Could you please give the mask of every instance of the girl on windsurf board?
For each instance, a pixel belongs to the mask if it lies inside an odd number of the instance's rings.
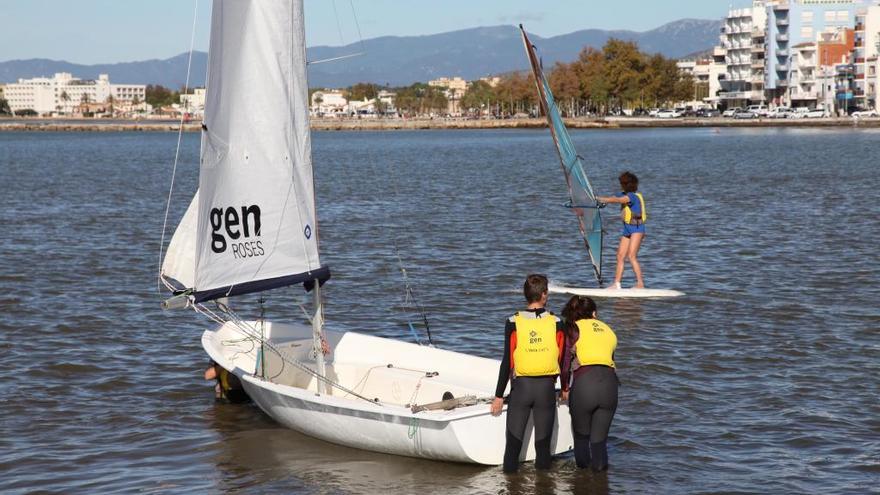
[[[644,281],[640,265],[637,259],[637,255],[643,239],[646,234],[645,225],[647,218],[646,206],[642,194],[638,192],[638,179],[636,175],[627,171],[618,176],[622,191],[617,196],[609,197],[596,196],[599,202],[608,204],[613,203],[620,204],[623,228],[617,253],[617,262],[614,282],[608,289],[621,289],[621,284],[624,268],[624,262],[628,260],[633,269],[637,282],[634,288],[644,288]]]

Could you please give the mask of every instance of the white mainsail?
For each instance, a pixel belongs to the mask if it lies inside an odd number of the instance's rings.
[[[277,1],[214,0],[213,7],[208,75],[200,170],[197,239],[193,293],[195,302],[329,278],[329,269],[322,267],[319,261],[308,113],[305,40],[302,3],[298,1]]]
[[[195,267],[195,259],[198,207],[198,190],[195,194],[176,229],[170,242],[161,267],[161,277],[171,290],[182,291],[194,287]]]

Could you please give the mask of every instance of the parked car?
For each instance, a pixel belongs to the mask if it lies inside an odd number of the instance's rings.
[[[738,119],[755,119],[759,117],[759,114],[746,110],[739,109],[733,116],[733,118]]]
[[[860,111],[852,112],[851,117],[856,119],[861,118],[873,118],[880,117],[880,113],[876,110],[864,110]]]
[[[738,107],[733,107],[724,111],[722,115],[725,117],[731,118],[734,117],[737,112],[742,111],[742,108]]]
[[[653,108],[648,111],[648,115],[651,117],[656,117],[657,115],[661,110],[662,109],[657,108]]]
[[[714,117],[718,117],[722,114],[719,110],[712,108],[705,108],[697,110],[696,115],[698,117],[702,117],[709,118]]]
[[[762,104],[760,105],[752,105],[748,106],[746,110],[754,114],[759,117],[765,117],[768,115],[768,111],[767,107]]]
[[[656,115],[657,118],[667,119],[672,118],[678,118],[682,117],[682,113],[675,109],[666,109],[659,111]]]
[[[783,106],[779,106],[770,111],[767,115],[767,117],[776,119],[781,118],[791,118],[792,110],[788,107]]]
[[[810,110],[804,114],[804,118],[826,118],[831,116],[829,112],[823,108],[816,108]]]
[[[797,119],[804,118],[810,109],[806,107],[797,107],[793,108],[789,116],[789,118]]]

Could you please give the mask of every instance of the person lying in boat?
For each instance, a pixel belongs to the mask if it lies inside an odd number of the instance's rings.
[[[212,360],[210,365],[206,370],[204,374],[205,380],[216,380],[215,391],[215,399],[219,401],[225,400],[232,403],[243,403],[251,400],[245,391],[238,377],[223,368]]]
[[[618,404],[618,392],[619,382],[615,371],[614,354],[617,344],[616,334],[608,325],[597,319],[597,306],[593,299],[583,296],[572,296],[562,311],[566,333],[566,343],[562,366],[561,380],[564,384],[571,382],[570,392],[562,392],[562,400],[567,399],[570,412],[576,464],[580,468],[590,467],[595,472],[604,471],[608,467],[607,444],[608,433]]]
[[[623,227],[617,254],[617,262],[614,282],[608,289],[620,289],[624,268],[624,262],[628,260],[635,274],[637,282],[634,288],[644,288],[644,281],[641,268],[637,258],[639,249],[646,234],[645,223],[647,219],[646,207],[643,195],[638,192],[638,179],[636,175],[627,171],[618,176],[622,192],[613,197],[606,197],[598,196],[597,200],[602,203],[611,203],[620,204]]]
[[[490,408],[492,415],[500,415],[503,407],[503,394],[513,371],[506,420],[506,444],[503,462],[504,473],[512,473],[518,470],[519,458],[529,417],[533,414],[536,457],[535,465],[537,469],[549,469],[551,465],[551,441],[556,415],[556,401],[555,386],[557,377],[560,373],[560,362],[564,345],[564,332],[560,319],[545,309],[548,296],[548,280],[546,276],[533,274],[527,277],[523,289],[528,306],[526,310],[518,312],[509,318],[505,327],[504,355],[500,366],[495,396]]]

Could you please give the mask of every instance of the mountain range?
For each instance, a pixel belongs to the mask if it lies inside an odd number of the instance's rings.
[[[459,76],[468,80],[528,68],[518,28],[511,25],[473,28],[424,36],[385,36],[339,47],[317,46],[308,48],[308,60],[317,61],[364,52],[358,56],[309,66],[309,82],[311,87],[346,87],[358,82],[371,82],[383,85],[400,86],[445,76],[450,77]],[[637,42],[642,51],[678,58],[704,50],[717,44],[721,22],[716,20],[682,19],[645,32],[589,29],[547,38],[530,33],[531,40],[537,47],[546,67],[558,61],[567,62],[575,60],[585,46],[599,48],[611,37]],[[185,82],[188,53],[171,58],[111,64],[85,65],[45,59],[12,60],[0,63],[0,82],[14,82],[21,78],[46,77],[58,72],[68,72],[81,79],[95,79],[100,74],[109,74],[112,83],[157,84],[173,88],[181,87]],[[208,54],[195,51],[193,55],[190,86],[204,86]]]

